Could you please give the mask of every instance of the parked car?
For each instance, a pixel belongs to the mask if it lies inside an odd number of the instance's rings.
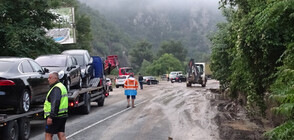
[[[111,79],[110,78],[106,78],[106,82],[109,90],[112,91],[113,91]]]
[[[143,84],[148,84],[146,85],[154,84],[158,84],[159,82],[160,81],[156,80],[156,78],[152,76],[143,76]]]
[[[62,54],[67,54],[73,56],[75,59],[76,57],[77,62],[81,69],[81,73],[84,87],[88,87],[89,86],[89,82],[91,78],[95,76],[95,74],[93,66],[93,58],[92,58],[87,50],[65,50],[67,51],[63,51]]]
[[[180,75],[176,76],[176,78],[172,80],[172,84],[174,82],[180,82],[178,83],[182,82],[186,82],[186,76],[184,75]]]
[[[43,68],[45,68],[49,69],[50,72],[55,71],[57,71],[58,72],[60,81],[65,85],[68,91],[73,87],[81,88],[82,86],[81,70],[79,65],[77,63],[76,59],[69,55],[56,54],[52,55],[46,55],[40,56],[35,59]]]
[[[127,76],[120,76],[116,78],[116,83],[115,81],[116,88],[120,88],[118,87],[120,86],[124,87],[125,80],[127,79]]]
[[[49,75],[48,73],[48,69],[42,67],[36,62],[32,59],[28,58],[6,57],[0,57],[0,63],[1,67],[0,68],[0,108],[5,109],[13,108],[17,113],[21,113],[29,111],[31,107],[31,105],[36,104],[43,104],[45,100],[48,91],[49,91],[50,87],[47,79]]]
[[[171,83],[176,82],[183,82],[183,80],[186,81],[186,77],[183,75],[181,71],[173,71],[169,74],[169,78],[171,82]]]

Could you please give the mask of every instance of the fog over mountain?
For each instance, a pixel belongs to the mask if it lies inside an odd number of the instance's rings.
[[[80,2],[85,3],[94,9],[99,11],[107,19],[123,31],[130,35],[133,39],[137,41],[145,39],[153,44],[153,50],[157,50],[161,42],[167,40],[174,40],[181,41],[188,50],[188,56],[200,60],[204,59],[202,55],[210,53],[210,43],[207,37],[208,34],[216,30],[216,24],[224,20],[218,7],[219,5],[218,0],[80,0]]]

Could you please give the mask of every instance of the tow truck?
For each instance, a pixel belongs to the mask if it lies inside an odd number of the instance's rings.
[[[104,104],[105,94],[107,93],[106,86],[105,74],[109,74],[111,70],[112,70],[118,66],[117,56],[110,57],[104,61],[101,57],[97,56],[93,56],[93,62],[95,73],[95,77],[90,80],[89,87],[85,88],[75,89],[68,91],[69,111],[77,111],[83,114],[89,114],[91,107],[91,102],[97,102],[98,106],[103,106]],[[9,115],[9,110],[0,110],[0,139],[4,138],[6,140],[28,140],[30,136],[30,120],[35,119],[43,119],[43,105],[35,106],[26,113],[16,114],[10,113]],[[107,62],[107,67],[104,66]]]

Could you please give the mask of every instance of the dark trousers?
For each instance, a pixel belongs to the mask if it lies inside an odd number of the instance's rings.
[[[143,89],[143,82],[142,81],[138,82],[140,83],[140,88]]]

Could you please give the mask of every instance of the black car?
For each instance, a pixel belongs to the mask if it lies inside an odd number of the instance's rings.
[[[156,80],[156,78],[152,76],[144,76],[143,79],[143,84],[148,84],[146,85],[154,84],[158,84],[159,82],[160,81]]]
[[[29,58],[5,57],[0,57],[0,66],[1,64],[0,71],[0,109],[8,109],[12,108],[18,113],[26,112],[30,109],[32,104],[43,104],[45,100],[48,91],[49,91],[50,87],[47,79],[49,75],[48,73],[48,69],[43,68],[37,63],[33,60]]]
[[[175,78],[171,79],[172,84],[174,82],[180,82],[178,83],[182,82],[186,82],[186,76],[181,74],[179,76],[178,74]]]
[[[81,73],[83,81],[83,85],[84,87],[88,87],[90,79],[95,76],[93,66],[93,58],[92,58],[87,50],[65,50],[67,51],[63,51],[62,54],[67,54],[76,58],[78,64],[81,68]]]
[[[58,72],[60,81],[65,85],[68,91],[73,87],[81,88],[82,84],[81,74],[81,70],[75,58],[69,55],[65,55],[58,54],[54,55],[45,55],[37,57],[35,60],[37,62],[44,68],[50,69],[49,70],[50,72],[54,71]]]

